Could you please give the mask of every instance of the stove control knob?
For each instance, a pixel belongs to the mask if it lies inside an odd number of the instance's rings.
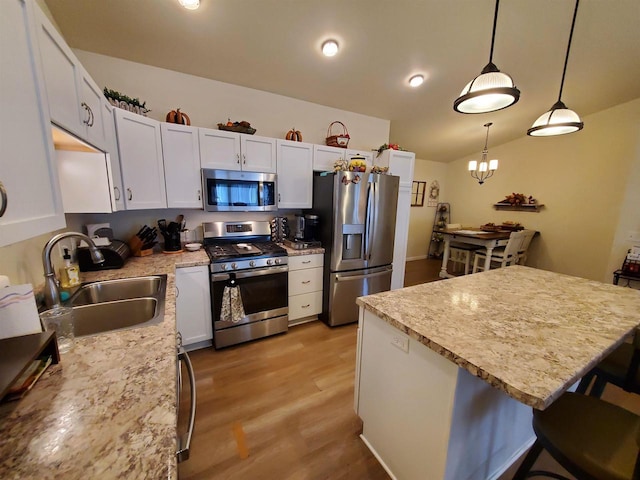
[[[266,265],[271,265],[273,264],[273,260],[271,259],[267,259],[266,263],[268,264]]]
[[[281,263],[281,260],[278,258],[275,259],[275,264],[278,265]]]
[[[251,267],[255,267],[256,264],[254,260],[252,260],[249,262],[249,266]]]
[[[227,271],[227,264],[221,264],[221,270],[225,271],[226,269]]]
[[[235,269],[239,268],[238,267],[237,263],[233,262],[231,265],[231,268],[235,270]]]

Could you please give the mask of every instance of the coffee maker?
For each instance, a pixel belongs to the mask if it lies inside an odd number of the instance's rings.
[[[296,249],[317,248],[321,246],[320,240],[318,242],[319,234],[319,226],[320,220],[318,215],[309,213],[310,214],[296,214],[293,224],[293,240],[285,240],[284,242],[288,247]]]

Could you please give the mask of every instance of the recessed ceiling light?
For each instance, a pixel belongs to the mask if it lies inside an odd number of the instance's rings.
[[[413,76],[409,79],[409,83],[411,87],[417,87],[423,84],[424,80],[424,76],[420,74],[418,74]]]
[[[200,5],[200,0],[178,0],[181,5],[182,6],[187,9],[192,10],[193,10],[197,9]]]
[[[338,44],[335,40],[326,40],[322,45],[322,51],[325,56],[331,57],[336,55],[339,49]]]

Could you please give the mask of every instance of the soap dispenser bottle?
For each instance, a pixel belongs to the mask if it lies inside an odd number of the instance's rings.
[[[69,288],[77,286],[80,284],[79,273],[78,267],[71,262],[71,257],[67,248],[65,248],[63,258],[64,262],[64,266],[60,269],[60,283],[63,288]]]

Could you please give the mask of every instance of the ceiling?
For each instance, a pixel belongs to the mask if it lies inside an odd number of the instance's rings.
[[[493,122],[488,147],[523,137],[533,121],[557,100],[574,5],[572,0],[505,0],[500,4],[493,61],[500,69],[512,76],[521,92],[520,102],[502,111],[477,115],[456,114],[451,105],[464,86],[488,63],[495,2],[488,0],[202,0],[199,10],[187,11],[174,0],[44,0],[71,47],[296,98],[392,121],[390,141],[416,153],[417,158],[445,162],[482,151],[486,122]],[[580,3],[562,99],[582,117],[640,96],[640,0],[584,0]],[[329,37],[337,39],[342,49],[333,59],[320,55],[320,44]],[[407,86],[410,75],[422,72],[428,80],[416,90]],[[584,130],[573,135],[589,135],[588,121]],[[544,142],[545,138],[529,138],[533,142]]]

